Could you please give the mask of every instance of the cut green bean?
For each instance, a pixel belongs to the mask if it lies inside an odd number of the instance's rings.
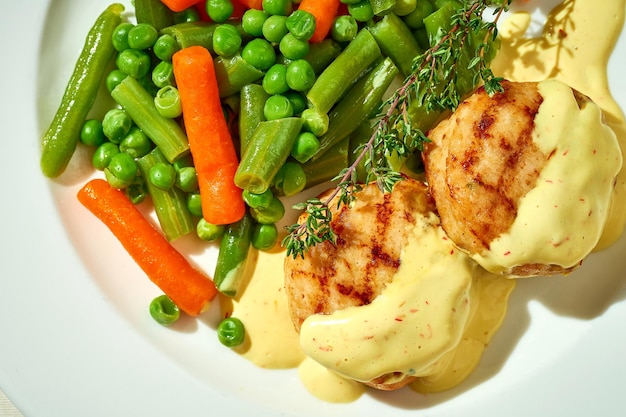
[[[389,14],[369,29],[378,43],[384,56],[390,57],[396,65],[404,77],[409,76],[412,72],[413,59],[423,52],[409,27],[399,17],[394,14]]]
[[[175,120],[163,118],[159,113],[155,106],[153,98],[139,83],[138,81],[131,77],[127,77],[117,86],[113,90],[111,94],[115,101],[123,107],[130,115],[140,129],[152,140],[165,156],[169,162],[173,162],[177,159],[189,153],[189,146],[187,138],[184,132]]]
[[[297,117],[291,117],[260,122],[251,139],[247,149],[241,160],[235,175],[235,183],[241,188],[260,195],[267,190],[273,181],[276,174],[289,156],[295,140],[302,126],[302,119]]]
[[[188,208],[185,193],[176,187],[172,187],[167,190],[160,189],[147,179],[145,183],[152,200],[159,223],[166,238],[170,241],[175,240],[195,230],[195,225],[191,214]],[[158,164],[168,164],[169,162],[158,148],[155,149],[137,161],[141,175],[145,179],[149,178],[151,169]]]
[[[325,39],[320,42],[313,43],[309,45],[309,51],[305,58],[311,65],[316,75],[319,75],[342,51],[341,45],[332,39]]]
[[[112,42],[112,33],[121,22],[121,14],[124,10],[124,5],[115,3],[106,8],[95,21],[88,34],[63,95],[60,105],[56,112],[50,125],[42,137],[42,151],[40,161],[40,167],[44,175],[48,177],[57,177],[65,170],[76,148],[80,135],[80,131],[87,116],[96,99],[97,92],[115,52]]]
[[[377,16],[381,16],[390,14],[396,6],[396,0],[370,0],[371,5],[373,13]]]
[[[307,94],[307,98],[310,104],[318,111],[326,114],[332,107],[359,78],[368,67],[375,61],[381,57],[381,51],[376,41],[368,29],[362,29],[341,53],[319,76]]]
[[[236,54],[230,57],[217,57],[214,61],[215,73],[218,81],[220,97],[224,98],[240,92],[244,86],[255,82],[259,80],[263,77],[264,73],[244,60],[240,54]]]
[[[320,137],[320,147],[313,159],[318,158],[337,143],[348,136],[364,121],[370,118],[379,107],[386,91],[399,72],[397,68],[390,58],[385,58],[367,75],[359,80],[349,91],[346,95],[329,113],[329,127],[326,133]]]
[[[309,188],[333,179],[336,175],[348,166],[348,154],[349,138],[346,137],[326,152],[322,156],[315,160],[310,160],[302,166],[306,176],[306,187]]]
[[[186,48],[192,46],[203,46],[213,53],[213,37],[215,28],[220,24],[210,22],[187,22],[176,24],[165,28],[160,32],[173,36],[176,40],[180,48]]]
[[[214,276],[214,282],[218,290],[227,296],[234,297],[238,295],[238,291],[242,281],[252,237],[254,222],[250,214],[246,213],[242,219],[234,223],[227,226],[220,243],[220,247],[217,258]]]
[[[160,0],[134,0],[135,15],[136,17],[137,23],[146,23],[159,30],[172,25],[174,22],[174,13]]]
[[[265,120],[263,113],[265,102],[269,96],[262,86],[255,84],[248,84],[241,89],[240,96],[239,128],[240,144],[240,151],[241,155],[245,154],[250,140],[254,133],[260,122]]]

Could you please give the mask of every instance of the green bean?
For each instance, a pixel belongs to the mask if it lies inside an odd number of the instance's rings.
[[[269,96],[265,91],[263,87],[257,84],[248,84],[241,89],[240,96],[239,128],[240,144],[240,151],[241,155],[245,154],[249,143],[252,136],[261,121],[265,120],[263,113],[265,102]]]
[[[306,187],[309,188],[332,179],[341,171],[348,166],[348,154],[349,138],[347,137],[332,147],[320,157],[315,160],[310,160],[301,166],[306,174]]]
[[[164,190],[157,187],[150,181],[146,179],[145,183],[152,200],[158,221],[165,236],[170,242],[195,230],[195,225],[188,207],[186,194],[176,187],[172,187],[168,190]],[[166,164],[169,163],[159,148],[155,148],[148,154],[141,158],[137,161],[141,175],[145,179],[149,178],[152,167],[160,163]]]
[[[370,118],[379,107],[382,101],[384,94],[398,73],[398,69],[390,58],[385,58],[367,75],[359,80],[333,109],[329,114],[329,127],[326,133],[320,137],[320,147],[313,159],[317,158],[356,129],[362,122]]]
[[[114,3],[102,12],[90,29],[58,108],[49,127],[44,134],[42,140],[42,151],[40,161],[40,167],[44,175],[48,177],[57,177],[64,171],[76,148],[80,135],[80,131],[89,111],[95,102],[97,92],[115,52],[112,42],[112,34],[114,30],[121,22],[121,14],[125,8],[122,4]]]
[[[149,311],[152,318],[158,323],[164,326],[169,326],[176,322],[180,317],[180,308],[166,295],[160,295],[152,300],[149,306]]]
[[[214,61],[215,73],[218,81],[220,97],[224,98],[237,93],[246,85],[253,83],[261,79],[265,73],[252,65],[250,65],[240,54],[236,54],[230,57],[217,57]]]
[[[290,154],[294,142],[302,126],[302,119],[295,117],[260,122],[251,139],[247,149],[241,160],[235,175],[235,183],[241,188],[257,194],[261,194],[268,189],[280,167],[284,164]]]
[[[348,139],[349,143],[348,148],[348,164],[351,165],[355,164],[358,157],[361,151],[361,147],[368,142],[374,132],[374,125],[370,119],[367,119],[360,124],[350,135]],[[367,179],[368,171],[365,163],[367,158],[362,158],[356,166],[355,172],[357,181],[365,183]]]
[[[228,317],[220,322],[217,329],[218,340],[225,346],[231,348],[239,346],[245,341],[245,328],[241,320],[234,317]]]
[[[146,23],[159,30],[172,25],[174,22],[174,13],[160,0],[134,0],[135,15],[136,17],[137,23]]]
[[[423,52],[408,26],[399,17],[394,14],[388,14],[370,29],[372,34],[376,40],[384,56],[390,57],[396,65],[404,77],[409,76],[412,72],[413,59]]]
[[[414,10],[402,18],[410,29],[420,29],[424,27],[424,19],[428,16],[434,11],[434,7],[431,2],[427,1],[418,1],[416,5]]]
[[[393,11],[396,6],[396,0],[370,0],[373,12],[376,16],[380,16],[387,15]]]
[[[181,157],[189,153],[189,145],[185,133],[175,120],[161,117],[154,104],[153,97],[140,85],[138,81],[131,77],[126,77],[111,93],[113,99],[123,107],[128,112],[135,123],[159,148],[170,163]]]
[[[318,75],[341,53],[342,49],[340,45],[332,39],[325,39],[320,42],[310,44],[309,48],[309,52],[304,58],[310,63],[316,75]]]
[[[175,38],[180,48],[186,48],[192,46],[203,46],[213,53],[213,36],[215,28],[220,24],[212,22],[186,22],[184,23],[179,23],[162,29],[162,34],[169,34]]]
[[[398,16],[405,16],[409,14],[414,11],[417,6],[417,0],[397,0],[393,12]],[[424,2],[423,0],[419,2]]]
[[[214,275],[214,282],[218,290],[222,293],[228,296],[233,297],[237,296],[240,285],[242,281],[250,246],[254,222],[250,214],[246,213],[242,219],[232,224],[228,225],[221,240]]]
[[[307,98],[311,106],[320,112],[327,113],[333,106],[372,63],[381,57],[381,51],[376,41],[368,29],[362,29],[334,61],[321,73],[312,87],[307,94]]]

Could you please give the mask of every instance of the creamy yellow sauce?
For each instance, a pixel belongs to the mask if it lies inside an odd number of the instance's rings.
[[[484,268],[494,273],[508,274],[513,267],[533,263],[539,263],[569,268],[579,264],[594,248],[602,235],[610,209],[615,178],[622,165],[621,151],[614,132],[604,123],[601,109],[594,102],[588,102],[580,108],[570,87],[554,79],[539,82],[538,89],[544,99],[534,120],[533,141],[545,155],[551,155],[539,176],[535,187],[522,198],[519,204],[517,216],[507,233],[501,235],[490,243],[489,251],[473,256]]]
[[[451,264],[447,264],[442,279],[449,284],[433,287],[435,277],[426,270],[422,275],[406,272],[410,265],[419,269],[420,257],[414,256],[403,260],[399,276],[385,290],[385,296],[374,301],[368,311],[375,315],[390,306],[389,322],[378,324],[384,327],[389,323],[398,333],[406,332],[402,344],[396,341],[366,348],[381,358],[382,365],[365,363],[364,370],[354,365],[360,353],[352,346],[346,346],[343,355],[339,351],[341,340],[333,341],[328,335],[336,331],[323,330],[314,343],[308,330],[303,334],[303,344],[308,352],[325,356],[331,345],[341,373],[362,379],[394,369],[420,376],[410,387],[420,392],[435,392],[450,388],[463,381],[476,366],[484,349],[501,323],[514,282],[488,273],[460,256],[442,252],[438,255],[448,260],[455,259]],[[522,38],[530,19],[527,14],[517,14],[502,28],[503,41],[502,50],[493,66],[495,74],[516,81],[539,81],[548,78],[559,79],[591,97],[602,108],[623,149],[626,138],[626,125],[621,111],[609,94],[605,71],[609,55],[623,24],[626,0],[612,0],[599,6],[595,0],[565,1],[549,18],[546,31],[539,39]],[[241,318],[246,326],[246,342],[237,351],[257,365],[270,368],[299,367],[299,375],[305,387],[322,400],[333,402],[355,401],[364,391],[363,385],[345,378],[306,356],[289,318],[286,297],[283,287],[283,251],[254,253],[259,256],[252,261],[250,282],[239,300],[222,300],[223,313]],[[609,218],[598,247],[606,247],[620,236],[626,220],[626,174],[623,169],[619,174]],[[441,237],[425,237],[416,233],[409,245],[414,246],[424,239],[439,239],[428,252],[432,258],[441,246]],[[364,312],[358,326],[366,336],[384,337],[384,331],[373,332],[363,321]],[[417,284],[424,292],[413,291],[407,283],[409,275],[418,276]],[[359,338],[358,330],[339,324],[354,338]],[[429,353],[423,357],[415,356],[416,345]],[[401,349],[401,352],[380,354],[387,348]],[[308,322],[307,327],[320,327],[314,318]],[[411,367],[405,359],[412,354],[415,362]],[[322,359],[333,368],[332,359]],[[450,273],[450,268],[456,268],[457,274]],[[421,318],[410,322],[410,316]],[[351,365],[347,366],[343,363],[346,358]],[[435,300],[440,308],[433,309]],[[414,340],[407,336],[412,331]]]
[[[614,131],[622,150],[626,148],[626,122],[622,111],[611,95],[609,88],[606,70],[610,56],[624,24],[624,16],[626,12],[626,0],[613,0],[600,3],[593,0],[566,0],[550,13],[541,36],[533,38],[523,37],[531,22],[529,13],[516,13],[506,22],[500,32],[502,46],[492,66],[494,73],[513,81],[540,81],[550,78],[559,80],[588,96],[602,108],[608,124]],[[617,178],[612,205],[604,231],[596,249],[607,248],[621,236],[626,220],[626,169],[622,169]]]

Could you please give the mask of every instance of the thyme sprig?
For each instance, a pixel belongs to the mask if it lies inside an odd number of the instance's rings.
[[[432,42],[433,46],[414,60],[412,72],[398,89],[382,104],[371,136],[368,141],[356,150],[358,155],[353,164],[341,171],[333,180],[338,186],[323,199],[313,198],[293,206],[298,210],[304,210],[308,215],[303,223],[297,223],[286,228],[288,233],[282,243],[287,250],[287,256],[302,257],[308,249],[324,241],[335,244],[337,237],[331,226],[332,216],[331,205],[335,199],[338,208],[341,204],[349,205],[363,186],[357,179],[356,169],[363,161],[367,173],[365,184],[375,181],[381,191],[390,192],[395,184],[403,178],[402,174],[391,168],[388,163],[388,157],[396,153],[401,158],[422,150],[428,139],[424,132],[412,124],[410,106],[417,105],[425,109],[427,113],[437,113],[458,108],[463,95],[482,82],[486,91],[492,95],[502,90],[501,84],[502,78],[495,76],[489,66],[491,47],[497,36],[497,22],[513,0],[466,0],[452,18],[451,28],[447,31],[441,30]],[[460,71],[468,70],[474,73],[469,87],[459,76]],[[494,5],[494,20],[483,20],[484,11]],[[473,46],[473,53],[468,62],[467,53]],[[483,39],[475,45],[475,39]]]

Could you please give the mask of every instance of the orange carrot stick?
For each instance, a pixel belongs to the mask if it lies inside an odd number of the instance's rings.
[[[255,9],[262,10],[262,0],[234,0],[237,2],[250,9]]]
[[[312,14],[315,18],[316,24],[316,28],[314,33],[310,40],[312,42],[320,42],[326,37],[329,32],[340,5],[340,0],[302,0],[299,5],[298,9],[306,11]]]
[[[93,179],[80,189],[77,195],[78,200],[108,227],[152,282],[156,284],[182,310],[190,315],[195,316],[206,310],[217,293],[216,287],[211,279],[191,266],[188,262],[141,213],[130,201],[123,192],[113,188],[103,179]]]
[[[197,2],[198,4],[198,0],[161,0],[169,9],[175,12],[179,12],[183,11],[188,8],[194,6]]]
[[[242,196],[242,190],[235,185],[234,177],[239,162],[229,129],[222,109],[212,56],[208,50],[200,46],[192,46],[181,50],[174,54],[172,64],[182,106],[184,122],[200,188],[203,216],[207,222],[214,224],[231,224],[243,218],[245,211],[245,205]]]

